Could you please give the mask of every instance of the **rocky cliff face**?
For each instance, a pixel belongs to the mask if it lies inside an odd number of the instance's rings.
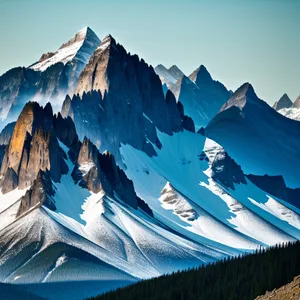
[[[171,89],[177,100],[183,104],[184,110],[186,115],[192,118],[195,124],[196,130],[198,130],[202,127],[206,126],[211,119],[215,116],[223,104],[229,99],[230,95],[229,91],[220,82],[213,80],[210,74],[204,66],[201,66],[193,72],[189,77],[183,76]]]
[[[139,207],[149,214],[153,214],[145,202],[137,197],[132,183],[126,176],[123,170],[122,170],[117,166],[114,157],[109,153],[107,152],[100,154],[97,148],[88,138],[84,138],[83,142],[80,144],[80,148],[75,166],[72,175],[75,181],[81,186],[88,189],[93,192],[96,193],[103,191],[110,197],[115,198],[116,193],[120,199],[128,205],[136,209]]]
[[[125,203],[135,209],[140,208],[149,214],[153,214],[150,209],[135,193],[133,184],[116,164],[114,157],[108,152],[101,154],[95,145],[86,137],[81,143],[77,135],[74,123],[70,117],[63,118],[60,113],[53,116],[52,106],[48,103],[43,109],[38,103],[30,102],[25,106],[16,123],[9,145],[4,147],[1,153],[3,157],[1,171],[1,190],[4,194],[17,188],[21,189],[31,187],[22,198],[17,217],[34,207],[44,205],[55,211],[55,204],[53,200],[55,189],[52,184],[60,181],[62,176],[70,172],[75,182],[92,192],[97,193],[103,190],[107,196]],[[68,157],[67,154],[75,166],[70,171],[65,161]],[[69,149],[68,153],[64,152],[58,143],[62,143]]]
[[[63,101],[67,93],[73,93],[75,87],[80,74],[83,69],[100,42],[98,38],[91,29],[85,28],[76,34],[72,39],[62,46],[54,53],[48,53],[42,56],[39,61],[28,68],[15,68],[9,71],[0,77],[0,116],[3,126],[9,122],[16,120],[26,102],[31,101],[36,101],[44,105],[50,101],[56,111],[60,109]]]
[[[35,207],[43,205],[52,210],[56,209],[54,201],[52,197],[53,197],[55,193],[53,187],[51,179],[51,175],[47,172],[39,171],[37,177],[34,181],[32,186],[21,199],[20,205],[17,213],[16,218],[27,212],[31,209]]]
[[[1,184],[2,188],[2,192],[7,192],[18,186],[24,188],[32,185],[40,170],[44,171],[48,170],[51,176],[54,181],[59,181],[61,174],[67,173],[67,167],[63,159],[62,153],[58,143],[53,125],[53,113],[50,103],[43,108],[38,104],[30,101],[24,108],[18,119],[8,146],[3,159],[1,170],[1,176],[4,178]]]
[[[129,55],[121,45],[117,44],[113,37],[107,36],[96,50],[80,77],[76,90],[76,94],[71,100],[68,96],[63,105],[62,116],[70,116],[74,120],[79,138],[83,139],[87,135],[102,151],[107,150],[116,156],[117,161],[120,161],[119,149],[120,143],[127,143],[151,155],[155,155],[154,145],[160,148],[160,143],[157,137],[155,128],[170,135],[174,131],[179,131],[183,129],[181,116],[183,115],[182,109],[168,95],[168,101],[165,100],[160,80],[151,66],[148,65],[136,55]]]

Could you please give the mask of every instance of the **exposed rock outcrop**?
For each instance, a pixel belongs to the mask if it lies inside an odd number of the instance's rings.
[[[40,170],[44,171],[48,170],[51,177],[56,182],[60,180],[61,175],[68,171],[67,166],[63,159],[63,155],[57,140],[53,124],[53,114],[51,105],[47,104],[44,108],[34,102],[29,102],[24,108],[18,119],[8,146],[4,156],[1,168],[1,176],[5,178],[1,181],[2,191],[8,192],[17,186],[24,188],[30,186],[36,178]],[[9,178],[12,183],[8,184]]]
[[[17,213],[17,217],[25,213],[31,209],[35,207],[43,205],[52,210],[56,209],[53,197],[55,193],[52,185],[51,176],[48,172],[39,171],[37,177],[34,181],[32,186],[21,199],[21,202]]]
[[[246,184],[246,180],[243,172],[241,168],[227,153],[224,149],[220,149],[218,153],[215,156],[211,166],[212,172],[212,178],[224,186],[233,190],[235,189],[233,184],[237,184],[241,183]]]

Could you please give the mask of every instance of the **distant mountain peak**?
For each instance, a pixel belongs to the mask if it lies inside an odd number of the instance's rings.
[[[292,106],[294,108],[300,108],[300,94],[296,99]]]
[[[235,91],[227,102],[222,106],[221,111],[223,111],[233,106],[235,106],[241,109],[245,106],[248,101],[258,101],[260,100],[256,94],[253,87],[250,83],[247,82],[242,85]]]
[[[274,103],[273,108],[277,111],[284,108],[290,108],[293,104],[293,103],[287,94],[285,93],[279,100]]]
[[[204,65],[202,65],[194,71],[189,77],[190,79],[198,85],[206,83],[213,80],[210,74]]]
[[[94,50],[98,46],[100,41],[96,34],[92,30],[92,29],[87,26],[76,33],[74,37],[67,42],[61,45],[59,49],[55,52],[50,52],[43,54],[38,62],[30,66],[30,68],[39,71],[45,71],[49,67],[55,64],[60,62],[65,64],[72,60],[78,56],[78,59],[83,60],[86,64],[91,54],[91,49]]]
[[[171,75],[176,79],[178,80],[184,76],[184,73],[177,67],[179,66],[173,65],[168,69],[168,70]]]
[[[117,43],[115,39],[113,38],[111,34],[109,34],[105,36],[98,47],[97,50],[102,50],[102,51],[108,48],[112,45],[116,45]]]

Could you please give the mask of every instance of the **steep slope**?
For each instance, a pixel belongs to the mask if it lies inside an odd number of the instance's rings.
[[[289,98],[287,94],[284,94],[279,100],[274,103],[273,108],[277,111],[278,111],[284,108],[289,108],[293,106],[293,103],[290,98]]]
[[[205,129],[205,135],[221,144],[235,161],[242,166],[242,168],[246,174],[261,175],[282,175],[288,187],[295,188],[299,188],[299,172],[300,162],[298,158],[300,151],[299,141],[300,135],[300,123],[286,118],[267,105],[266,103],[257,97],[252,86],[248,83],[241,86],[223,106],[219,113],[208,125]]]
[[[241,249],[254,249],[260,245],[271,245],[286,240],[291,240],[299,238],[300,219],[298,209],[260,189],[248,180],[239,166],[224,153],[224,149],[212,142],[197,134],[184,131],[170,136],[162,133],[158,135],[162,145],[161,149],[156,149],[158,155],[151,157],[129,145],[124,145],[120,148],[127,176],[133,181],[137,195],[145,200],[153,212],[155,217],[172,229],[181,233],[195,241],[208,244],[231,252],[226,246]]]
[[[0,115],[2,122],[2,127],[9,122],[16,120],[25,103],[31,100],[38,101],[44,105],[50,100],[56,111],[60,108],[66,94],[73,92],[80,74],[83,69],[100,42],[98,38],[90,28],[86,27],[80,31],[69,41],[61,46],[57,52],[44,54],[39,61],[28,68],[20,67],[12,69],[0,77]]]
[[[185,113],[188,116],[192,118],[195,124],[196,130],[207,125],[210,120],[214,117],[224,103],[228,100],[230,95],[226,88],[220,82],[213,80],[210,74],[204,66],[201,66],[193,72],[189,77],[184,76],[171,88],[177,100],[183,104]]]
[[[120,163],[119,147],[121,142],[133,145],[136,149],[141,149],[150,155],[156,155],[152,143],[160,148],[160,143],[157,137],[155,128],[168,134],[182,130],[184,126],[191,128],[189,120],[183,116],[183,106],[176,104],[175,98],[170,96],[165,100],[160,80],[152,68],[136,55],[131,55],[109,35],[104,39],[93,55],[80,77],[76,90],[76,94],[73,98],[67,97],[63,104],[62,111],[63,117],[68,115],[74,120],[80,140],[87,136],[103,151],[107,150],[113,154]]]
[[[16,122],[12,122],[12,123],[7,124],[3,129],[0,134],[0,145],[8,145],[14,129]]]

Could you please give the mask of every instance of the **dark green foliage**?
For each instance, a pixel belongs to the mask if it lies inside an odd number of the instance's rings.
[[[300,241],[273,247],[267,250],[265,249],[258,250],[253,254],[233,258],[221,261],[194,269],[178,272],[152,279],[139,282],[124,288],[93,298],[95,300],[184,300],[188,299],[193,300],[252,300],[259,295],[263,294],[268,290],[270,291],[292,281],[293,277],[300,274]]]

